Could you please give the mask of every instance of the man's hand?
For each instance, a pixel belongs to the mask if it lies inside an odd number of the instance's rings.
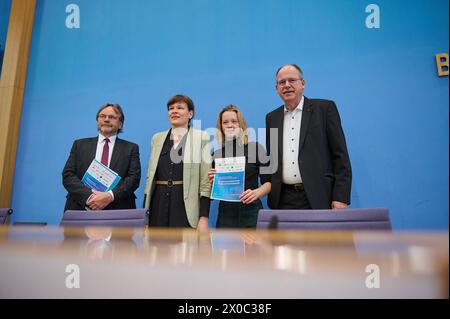
[[[208,172],[208,178],[211,185],[213,184],[213,182],[216,171],[215,169],[210,169]]]
[[[113,201],[113,199],[110,193],[106,192],[101,192],[94,190],[92,190],[93,194],[90,198],[87,203],[88,207],[92,210],[102,210]]]
[[[249,204],[256,200],[260,197],[259,190],[260,189],[253,189],[255,190],[248,189],[247,190],[242,193],[241,192],[240,198],[241,202],[242,202],[245,204]]]
[[[197,231],[204,233],[202,232],[208,232],[208,218],[206,217],[200,217],[199,222],[198,220]]]
[[[343,209],[348,207],[349,206],[345,203],[344,203],[337,201],[332,201],[331,205],[331,209]]]

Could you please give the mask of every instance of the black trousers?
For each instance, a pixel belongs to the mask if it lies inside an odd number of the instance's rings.
[[[280,200],[278,209],[311,209],[311,206],[306,195],[306,193],[303,188],[297,189],[290,185],[282,184]]]
[[[232,202],[220,201],[219,204],[218,217],[217,221],[216,228],[255,228],[257,223],[258,216],[259,210],[263,208],[262,202],[258,199],[253,202],[249,204],[244,204],[241,202]]]

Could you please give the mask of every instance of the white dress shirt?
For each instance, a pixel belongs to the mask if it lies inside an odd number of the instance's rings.
[[[101,134],[99,132],[99,136],[97,144],[96,153],[95,159],[101,162],[102,154],[105,141],[105,137]],[[109,137],[109,148],[108,167],[109,167],[111,160],[112,155],[116,139],[117,139],[117,135],[112,135],[114,136]]]
[[[284,118],[283,139],[282,182],[286,184],[291,184],[302,183],[302,179],[300,173],[298,160],[299,156],[299,150],[300,132],[302,116],[302,112],[304,103],[304,97],[302,96],[298,106],[291,112],[284,106]]]
[[[100,162],[102,157],[103,149],[106,137],[99,133],[99,134],[96,151],[95,159]],[[108,167],[109,167],[111,160],[112,155],[116,139],[117,139],[117,135],[112,135],[114,136],[109,137],[109,146]],[[114,200],[114,195],[112,191],[113,190],[108,191],[108,193],[112,196],[113,202]],[[92,196],[92,195],[88,198],[87,202],[89,201]]]

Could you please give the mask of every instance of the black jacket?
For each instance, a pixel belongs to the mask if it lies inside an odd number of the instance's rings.
[[[298,160],[300,172],[307,197],[313,209],[329,209],[332,201],[338,201],[350,204],[350,200],[352,176],[351,166],[344,135],[341,125],[340,117],[336,106],[333,101],[318,99],[309,99],[305,97],[302,115],[299,148],[299,156]],[[284,105],[266,115],[266,140],[268,153],[270,154],[272,171],[271,179],[272,185],[271,192],[268,197],[268,204],[270,208],[277,209],[279,204],[282,180],[283,129],[284,115]],[[270,143],[271,129],[278,129],[278,140]]]
[[[114,201],[104,208],[109,210],[116,209],[131,209],[136,208],[134,191],[139,187],[141,171],[138,145],[121,139],[117,138],[114,147],[109,167],[121,176],[120,182],[112,191],[114,195]],[[73,144],[70,154],[62,173],[63,184],[68,192],[67,199],[64,210],[84,210],[86,202],[91,193],[91,189],[84,185],[81,180],[95,156],[96,152],[98,137],[75,140]]]

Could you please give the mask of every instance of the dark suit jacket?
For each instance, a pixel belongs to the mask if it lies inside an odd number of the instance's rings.
[[[131,209],[136,208],[134,191],[138,188],[140,181],[141,171],[138,145],[121,139],[117,138],[115,142],[110,164],[110,168],[121,176],[120,182],[112,191],[114,195],[114,201],[108,205],[105,209]],[[95,157],[98,137],[75,140],[73,144],[69,157],[62,172],[63,184],[68,192],[67,199],[64,210],[84,210],[86,202],[91,193],[91,189],[85,186],[81,181],[82,178],[92,161]]]
[[[350,199],[352,175],[350,161],[337,107],[333,101],[318,99],[309,99],[305,97],[301,123],[298,163],[305,191],[310,204],[313,209],[328,209],[334,200],[350,204]],[[266,115],[266,138],[267,148],[271,161],[271,166],[277,161],[276,169],[271,178],[272,185],[271,192],[268,197],[268,206],[273,209],[278,208],[280,198],[282,179],[283,131],[284,113],[284,105]],[[271,129],[278,129],[278,140],[270,143]]]

